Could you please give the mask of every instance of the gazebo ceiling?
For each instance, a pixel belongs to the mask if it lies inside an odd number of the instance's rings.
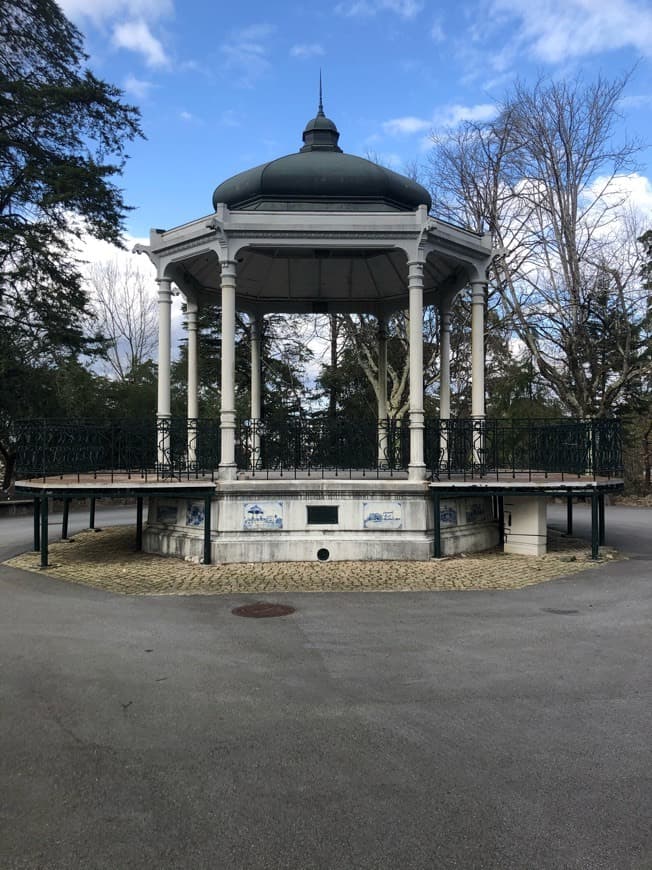
[[[369,312],[395,309],[406,306],[408,274],[406,254],[400,249],[356,248],[348,249],[279,247],[247,247],[238,253],[237,301],[240,307],[270,311],[299,312],[327,312],[346,311]],[[173,277],[184,292],[198,292],[205,303],[220,292],[219,263],[213,254],[204,254],[187,260],[173,271]],[[440,295],[463,287],[469,278],[455,259],[431,254],[427,258],[424,270],[424,302],[435,302]]]

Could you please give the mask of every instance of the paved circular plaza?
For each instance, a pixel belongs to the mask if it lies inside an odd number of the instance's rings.
[[[509,555],[496,551],[421,562],[365,561],[215,564],[206,566],[178,559],[135,552],[133,527],[122,526],[96,531],[77,532],[72,540],[53,543],[50,547],[50,567],[44,572],[59,579],[79,583],[126,595],[190,595],[195,594],[350,591],[448,591],[453,590],[516,589],[594,568],[597,564],[590,560],[588,544],[550,529],[547,555],[540,557]],[[38,552],[27,552],[6,563],[14,567],[41,572]],[[601,552],[605,561],[619,557],[615,551],[603,547]]]

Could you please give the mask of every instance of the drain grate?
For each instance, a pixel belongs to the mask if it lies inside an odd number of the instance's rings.
[[[579,613],[579,610],[573,609],[568,609],[546,608],[542,608],[543,611],[549,613],[557,615],[566,615],[575,614]]]
[[[232,614],[243,617],[262,618],[283,616],[291,614],[295,612],[295,608],[287,605],[263,602],[257,602],[257,603],[240,606],[232,610]]]

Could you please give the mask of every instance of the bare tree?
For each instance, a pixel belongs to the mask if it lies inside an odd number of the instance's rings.
[[[466,124],[452,136],[436,141],[431,164],[431,184],[446,214],[478,230],[491,230],[498,251],[492,285],[516,338],[525,346],[540,377],[565,410],[579,416],[604,416],[616,408],[641,370],[641,322],[644,312],[635,239],[638,233],[627,200],[627,180],[638,146],[626,140],[615,143],[618,105],[627,77],[614,81],[599,79],[591,84],[541,81],[531,89],[518,82],[505,100],[495,121],[488,125]]]
[[[389,418],[402,419],[409,409],[409,357],[408,320],[406,312],[398,311],[388,321],[388,336],[396,351],[388,355],[387,374],[387,410]],[[378,324],[376,318],[370,315],[347,315],[339,315],[345,341],[354,348],[358,361],[378,400],[380,393],[378,374],[377,332]],[[424,388],[427,393],[438,382],[439,372],[438,314],[436,308],[429,307],[424,310]]]
[[[96,317],[97,327],[107,340],[106,361],[109,374],[113,377],[126,382],[138,376],[138,372],[143,364],[153,359],[157,341],[157,304],[151,288],[151,279],[129,260],[122,264],[114,260],[92,265],[89,276],[89,281],[92,304]]]

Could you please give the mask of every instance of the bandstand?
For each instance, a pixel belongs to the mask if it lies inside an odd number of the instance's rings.
[[[306,126],[300,151],[242,173],[219,185],[213,195],[214,215],[171,230],[151,232],[147,253],[157,267],[159,290],[159,431],[165,433],[170,414],[170,306],[172,283],[185,297],[188,314],[188,462],[197,460],[197,310],[205,303],[220,300],[222,323],[220,453],[214,507],[215,557],[224,561],[312,559],[425,559],[432,551],[433,511],[424,452],[423,310],[426,303],[440,306],[442,328],[442,416],[449,417],[448,356],[451,300],[470,282],[473,289],[473,418],[484,419],[484,364],[483,331],[486,273],[492,254],[490,239],[429,218],[430,196],[420,184],[366,160],[342,152],[335,124],[325,116],[321,102],[317,115]],[[297,436],[302,443],[298,452],[284,462],[264,441],[275,438],[261,419],[260,338],[262,319],[270,312],[320,314],[347,312],[372,314],[377,318],[381,389],[377,431],[366,433],[372,454],[361,467],[347,468],[343,458],[354,449],[340,428],[338,457],[306,456],[306,443],[313,440],[307,426]],[[409,312],[409,428],[402,436],[407,452],[406,468],[396,461],[397,437],[386,420],[386,321],[397,308]],[[240,429],[235,413],[235,337],[236,309],[251,318],[251,410],[247,428]],[[184,527],[186,507],[179,504],[176,520],[167,528],[158,520],[165,515],[160,498],[151,502],[144,546],[153,550],[192,551],[192,537]],[[475,499],[470,523],[455,529],[464,550],[490,546],[498,540],[489,499]],[[164,434],[159,443],[159,465],[170,465],[170,443]],[[165,501],[172,519],[176,507]]]
[[[537,554],[545,551],[545,495],[589,493],[599,518],[605,490],[620,486],[617,435],[606,425],[574,421],[520,425],[485,420],[484,319],[488,269],[493,255],[490,238],[433,218],[429,193],[413,180],[341,150],[336,125],[325,116],[320,99],[318,114],[305,126],[301,150],[236,175],[215,188],[212,214],[169,230],[152,230],[149,245],[136,247],[156,265],[159,307],[158,419],[143,428],[126,423],[96,432],[83,469],[67,454],[59,435],[59,466],[52,462],[39,485],[38,457],[26,473],[25,491],[72,494],[76,486],[95,492],[129,491],[139,503],[139,543],[150,552],[221,562],[370,559],[426,559],[444,554],[487,549],[504,537],[506,550]],[[272,428],[261,413],[261,328],[270,313],[311,314],[362,313],[376,317],[379,385],[377,422],[371,428],[355,421],[296,422]],[[457,293],[471,286],[472,322],[469,358],[472,380],[471,418],[450,420],[450,310]],[[203,306],[219,304],[221,311],[220,421],[200,419],[198,314]],[[387,419],[387,321],[398,309],[407,311],[409,326],[409,413],[405,423]],[[170,416],[171,304],[174,285],[186,302],[187,346],[187,416],[182,422]],[[427,420],[424,413],[423,318],[425,305],[439,308],[440,370],[439,419]],[[250,419],[236,419],[235,356],[237,310],[249,318],[251,339]],[[27,428],[25,455],[37,456],[47,437]],[[140,512],[147,497],[146,523]]]

